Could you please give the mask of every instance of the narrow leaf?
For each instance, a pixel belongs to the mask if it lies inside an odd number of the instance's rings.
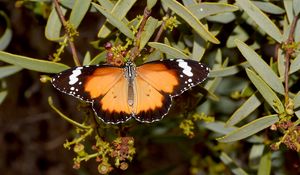
[[[205,17],[221,13],[230,12],[231,12],[235,11],[239,9],[237,6],[224,3],[217,2],[219,3],[211,2],[202,2],[198,4],[194,4],[186,7],[192,13],[199,19],[201,19]]]
[[[273,70],[272,70],[258,54],[243,42],[237,39],[236,38],[235,42],[238,48],[242,54],[247,60],[253,68],[262,78],[269,86],[277,92],[281,94],[284,94],[284,88],[281,81],[280,80]]]
[[[0,79],[1,79],[5,77],[9,76],[18,72],[23,69],[21,68],[23,67],[12,65],[8,65],[10,66],[4,66],[0,67]]]
[[[148,44],[149,46],[159,50],[174,57],[174,58],[178,58],[189,59],[190,57],[186,55],[182,52],[181,51],[170,46],[162,43],[154,42],[149,42]]]
[[[240,140],[248,137],[253,135],[266,128],[279,121],[278,116],[279,115],[270,115],[268,116],[262,117],[251,122],[241,127],[222,137],[217,139],[220,142],[232,142]]]
[[[101,63],[99,62],[104,62],[106,58],[107,51],[106,50],[102,52],[97,55],[90,61],[88,65],[93,65]]]
[[[291,24],[292,22],[294,17],[293,8],[293,0],[284,0],[283,2],[285,9],[286,15],[287,13],[288,20]]]
[[[71,12],[69,20],[72,25],[73,25],[73,27],[77,28],[81,22],[88,10],[90,6],[91,0],[83,0],[85,1],[80,0],[76,0]]]
[[[294,109],[295,109],[300,107],[300,91],[298,91],[298,92],[293,99],[294,101],[295,106],[294,104]]]
[[[237,65],[221,68],[212,70],[211,72],[210,70],[210,74],[209,77],[224,77],[234,75],[241,71],[241,70],[245,70],[243,69],[250,67],[250,64],[248,62],[244,62],[242,63]]]
[[[226,45],[228,48],[232,48],[236,47],[236,43],[233,41],[236,39],[240,39],[238,40],[245,42],[248,38],[249,40],[249,36],[245,30],[241,27],[239,26],[241,25],[237,25],[234,29],[233,31],[227,40]]]
[[[294,73],[300,69],[300,54],[299,52],[295,59],[291,61],[291,63],[289,73],[290,74]]]
[[[51,12],[48,18],[45,30],[45,36],[48,40],[53,41],[58,41],[62,39],[62,37],[60,35],[61,30],[62,26],[61,22],[54,7],[53,7]],[[60,7],[63,13],[64,16],[66,12],[66,9],[61,6]]]
[[[270,2],[254,1],[252,1],[255,6],[256,6],[263,11],[267,13],[274,14],[281,14],[285,13],[284,9],[281,8],[277,6]]]
[[[132,39],[134,38],[133,32],[130,29],[126,24],[113,14],[112,14],[99,5],[94,3],[92,3],[96,9],[102,13],[114,27],[118,28],[123,34]]]
[[[199,35],[195,33],[193,34],[194,38],[193,45],[192,58],[195,60],[200,61],[202,58],[205,52],[207,45],[207,44],[204,39],[199,36]]]
[[[254,85],[267,102],[274,110],[275,111],[280,114],[284,112],[284,107],[280,100],[272,89],[262,80],[259,76],[249,69],[246,69],[246,72],[249,78]]]
[[[278,28],[264,13],[249,0],[236,0],[236,1],[240,7],[241,6],[250,17],[256,22],[258,26],[262,29],[270,36],[279,43],[283,42],[283,38],[282,34]]]
[[[271,166],[272,162],[271,157],[271,152],[268,152],[266,153],[261,157],[259,166],[258,173],[256,174],[261,175],[270,175],[271,173]]]
[[[108,12],[109,12],[119,20],[122,21],[122,19],[123,19],[134,4],[137,1],[135,0],[118,0],[118,1],[114,6],[112,9],[104,9]],[[103,26],[101,28],[98,33],[98,37],[105,38],[110,34],[113,27],[105,22]],[[118,27],[117,26],[111,23],[114,27]]]
[[[264,144],[256,144],[252,146],[250,151],[249,158],[249,164],[250,168],[255,169],[257,169],[260,161],[260,159],[263,154],[263,153],[265,146]]]
[[[156,27],[157,29],[158,20],[152,17],[149,17],[147,21],[144,29],[141,35],[141,39],[140,43],[139,50],[142,50],[152,36],[155,31]]]
[[[248,116],[256,109],[261,105],[261,101],[258,99],[256,94],[254,94],[246,100],[233,114],[226,123],[226,125],[231,126],[235,125],[236,124]]]
[[[233,174],[238,175],[248,175],[245,171],[234,162],[225,152],[221,152],[220,158],[223,163],[228,166],[229,169],[231,170]]]
[[[207,28],[192,14],[192,12],[187,9],[182,5],[178,2],[174,0],[163,0],[165,1],[161,1],[167,6],[174,12],[189,24],[200,36],[204,38],[204,39],[216,44],[219,44],[220,42],[213,34],[209,32]]]
[[[0,94],[0,106],[2,104],[8,93],[6,92],[8,91],[1,91]]]
[[[293,0],[293,7],[295,16],[299,15],[300,11],[300,1],[298,0]]]
[[[89,64],[91,60],[91,56],[89,51],[87,51],[83,60],[83,65],[89,65]]]
[[[6,28],[3,34],[0,38],[0,50],[5,50],[9,44],[12,38],[12,31],[9,19],[7,15],[2,11],[0,11],[0,16],[1,16],[5,19],[6,23]]]
[[[59,63],[48,61],[43,60],[35,59],[28,57],[17,55],[1,51],[0,52],[0,61],[6,62],[7,63],[16,65],[21,67],[27,69],[40,72],[47,73],[56,73],[60,72],[69,68],[69,66]]]

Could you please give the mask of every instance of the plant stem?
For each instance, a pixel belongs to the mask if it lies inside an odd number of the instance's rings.
[[[67,29],[67,25],[68,25],[61,10],[60,6],[58,2],[60,0],[53,0],[55,7],[56,11],[63,26],[65,30],[71,50],[73,56],[73,60],[74,60],[76,66],[80,66],[81,64],[78,58],[77,52],[73,41],[72,42],[72,37],[68,31]]]
[[[77,127],[82,129],[86,129],[84,130],[88,129],[92,128],[92,127],[81,124],[71,119],[58,110],[53,104],[53,102],[51,96],[48,97],[48,102],[51,108],[56,112],[65,120]]]
[[[151,8],[150,10],[146,8],[144,10],[143,18],[139,28],[139,30],[136,35],[135,41],[135,45],[134,46],[131,50],[131,60],[133,60],[140,54],[140,50],[139,50],[141,35],[144,30],[144,28],[148,19],[149,18],[151,13]]]
[[[285,44],[286,44],[287,48],[286,47],[285,58],[285,74],[284,78],[285,84],[285,106],[287,106],[289,102],[288,103],[289,99],[288,95],[289,91],[288,83],[289,79],[289,71],[290,57],[294,52],[294,48],[290,46],[293,44],[294,40],[294,35],[296,24],[297,24],[298,16],[295,16],[292,22],[290,29],[289,36]]]
[[[162,34],[165,27],[166,20],[163,20],[163,21],[158,31],[156,36],[155,37],[154,42],[157,42],[160,38]],[[168,9],[164,18],[168,19],[170,15],[171,10],[169,9]],[[151,52],[155,49],[153,48],[151,48],[150,51]]]

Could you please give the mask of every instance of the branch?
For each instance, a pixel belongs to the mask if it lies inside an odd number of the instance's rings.
[[[131,50],[131,60],[133,61],[140,53],[139,47],[140,43],[141,35],[144,30],[144,28],[149,17],[150,17],[151,11],[152,10],[150,10],[146,8],[145,8],[142,21],[140,25],[138,33],[136,35],[134,47]]]
[[[75,46],[73,41],[72,38],[71,34],[69,33],[67,27],[68,29],[68,24],[66,20],[65,19],[58,2],[60,0],[53,0],[55,7],[56,11],[63,26],[65,30],[66,34],[71,50],[73,56],[73,60],[74,60],[76,66],[80,66],[81,64],[78,58]]]
[[[285,44],[287,46],[285,54],[285,73],[284,77],[285,85],[285,105],[287,106],[289,103],[289,99],[288,95],[289,91],[288,83],[289,79],[289,71],[290,57],[294,52],[294,47],[291,47],[294,41],[294,36],[296,25],[298,20],[298,16],[299,15],[295,16],[292,22],[290,29],[289,36]]]

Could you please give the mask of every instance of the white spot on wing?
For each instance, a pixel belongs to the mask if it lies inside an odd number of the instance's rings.
[[[193,69],[189,66],[188,67],[188,63],[181,59],[180,59],[178,60],[177,60],[179,67],[183,68],[183,71],[182,72],[186,75],[190,77],[194,76],[192,75],[194,74],[190,71]]]
[[[80,79],[76,78],[81,74],[81,70],[79,70],[83,68],[81,67],[80,67],[76,68],[76,69],[72,71],[72,75],[69,76],[69,81],[70,79],[69,84],[69,85],[73,85]]]

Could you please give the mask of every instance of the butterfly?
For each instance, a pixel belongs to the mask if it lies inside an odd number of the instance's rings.
[[[209,68],[203,64],[193,60],[179,59],[164,59],[166,60],[154,61],[145,63],[137,67],[132,61],[128,61],[121,67],[110,65],[90,65],[78,67],[74,67],[57,74],[51,80],[53,86],[60,91],[73,96],[87,102],[92,103],[92,107],[97,116],[105,123],[113,124],[123,123],[134,117],[137,121],[148,123],[161,120],[168,112],[172,103],[172,98],[181,94],[185,91],[197,85],[206,79],[209,73]]]

